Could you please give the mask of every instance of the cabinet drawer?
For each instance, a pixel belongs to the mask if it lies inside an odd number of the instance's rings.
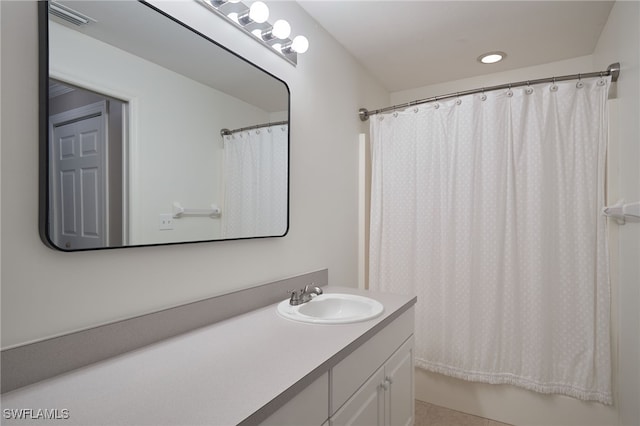
[[[412,307],[362,345],[331,369],[331,381],[330,414],[333,415],[358,389],[413,333],[414,327],[414,308]]]

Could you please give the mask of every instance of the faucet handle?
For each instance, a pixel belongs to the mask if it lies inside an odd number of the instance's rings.
[[[299,304],[302,300],[304,294],[304,290],[302,289],[298,289],[300,290],[287,290],[287,293],[290,294],[290,303],[291,305],[295,305]]]

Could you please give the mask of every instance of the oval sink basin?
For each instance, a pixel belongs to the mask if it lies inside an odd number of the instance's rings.
[[[318,324],[342,324],[358,322],[368,320],[377,317],[383,312],[384,308],[380,302],[367,297],[357,295],[338,293],[330,293],[317,296],[310,301],[301,305],[293,306],[289,305],[289,299],[285,300],[278,304],[277,311],[282,317],[295,321]]]

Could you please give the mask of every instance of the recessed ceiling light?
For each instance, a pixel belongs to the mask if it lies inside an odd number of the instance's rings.
[[[491,64],[496,63],[502,60],[506,57],[506,53],[498,51],[493,51],[495,52],[490,52],[483,54],[477,58],[478,61],[484,64]]]

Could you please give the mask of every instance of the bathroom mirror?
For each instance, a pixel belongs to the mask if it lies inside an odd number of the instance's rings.
[[[286,83],[145,2],[131,1],[81,1],[39,2],[40,28],[40,144],[40,234],[48,246],[66,251],[283,236],[288,232],[289,92]],[[211,14],[212,25],[229,25]]]

